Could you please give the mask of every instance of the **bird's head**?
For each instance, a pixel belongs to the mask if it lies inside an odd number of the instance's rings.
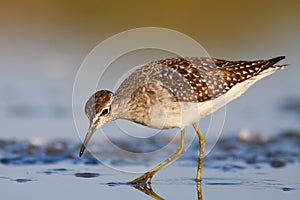
[[[81,148],[79,155],[81,157],[89,141],[96,130],[99,127],[113,120],[114,120],[114,118],[111,112],[111,105],[113,101],[114,96],[112,92],[105,90],[102,90],[98,91],[90,97],[86,104],[85,109],[85,113],[89,119],[90,123],[90,125]]]

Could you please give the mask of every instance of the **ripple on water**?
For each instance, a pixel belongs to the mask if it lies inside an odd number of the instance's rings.
[[[105,184],[108,186],[115,187],[124,185],[128,185],[128,183],[116,182],[109,182]]]
[[[204,179],[204,183],[207,185],[224,185],[222,186],[231,185],[241,185],[245,183],[246,181],[241,179],[235,178],[236,179],[226,178],[206,178],[208,179]]]
[[[77,173],[73,174],[77,177],[86,178],[93,178],[98,177],[101,175],[98,173],[92,173],[88,172],[84,172],[82,173]]]
[[[282,187],[284,188],[280,188],[284,191],[291,191],[296,189],[294,188],[286,187]]]
[[[24,178],[20,178],[12,180],[18,183],[25,183],[34,181],[31,179]]]
[[[53,168],[55,169],[51,169],[41,172],[48,175],[53,174],[58,174],[63,173],[69,171],[68,169],[62,168]]]

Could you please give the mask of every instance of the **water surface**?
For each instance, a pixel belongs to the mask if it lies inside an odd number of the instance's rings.
[[[151,199],[152,197],[168,199],[212,199],[279,199],[298,199],[300,194],[300,134],[296,132],[287,132],[268,139],[258,137],[227,137],[219,141],[211,153],[205,157],[202,184],[197,184],[194,180],[196,172],[198,149],[197,142],[193,143],[184,155],[171,165],[163,169],[154,176],[152,184],[144,187],[134,187],[126,183],[140,174],[121,172],[104,165],[89,154],[85,154],[82,160],[78,158],[80,143],[67,140],[51,140],[42,142],[36,139],[19,141],[9,140],[0,140],[0,175],[1,191],[11,191],[2,193],[1,197],[5,199],[52,199],[56,198],[63,199]],[[140,166],[131,164],[133,159],[122,155],[117,156],[112,152],[105,152],[105,146],[100,148],[104,156],[109,157],[116,167],[125,165],[133,170]],[[167,158],[159,156],[143,164],[146,169],[148,164],[157,160]],[[135,143],[128,142],[129,147]],[[153,146],[153,141],[148,144]]]

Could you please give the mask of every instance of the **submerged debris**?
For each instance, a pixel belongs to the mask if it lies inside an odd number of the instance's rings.
[[[216,144],[214,148],[205,159],[204,163],[205,167],[216,168],[225,171],[242,170],[248,167],[260,168],[261,165],[268,165],[274,168],[281,168],[291,163],[300,162],[300,133],[296,131],[288,131],[271,138],[258,136],[247,131],[243,131],[236,137],[229,137],[223,138]],[[79,159],[78,152],[81,145],[79,141],[56,140],[50,141],[35,138],[26,141],[4,140],[0,140],[0,165],[23,165],[46,164],[61,162],[78,163],[93,165],[102,163],[87,152],[83,158]],[[112,164],[122,163],[124,165],[131,165],[137,162],[140,158],[134,154],[128,156],[116,151],[110,149],[106,149],[106,145],[95,145],[95,152],[100,152],[102,157]],[[117,143],[134,149],[135,153],[140,152],[144,152],[150,149],[153,145],[160,148],[169,143],[161,134],[162,139],[158,140],[144,140],[141,146],[138,140],[128,141],[119,140]],[[180,159],[184,165],[195,165],[198,160],[198,142],[195,140],[191,147],[187,151]],[[146,165],[153,162],[158,157],[145,158],[141,156],[143,158],[142,163]],[[159,154],[160,159],[168,157],[172,152],[165,152],[167,155]],[[82,174],[82,177],[93,177],[93,174]]]
[[[231,137],[225,138],[220,140],[213,150],[210,155],[205,158],[210,163],[214,163],[214,164],[218,161],[222,160],[222,162],[226,161],[237,162],[241,162],[247,164],[248,166],[251,165],[258,169],[261,164],[268,164],[274,168],[280,168],[285,166],[290,163],[300,162],[300,133],[292,131],[288,131],[271,138],[268,138],[255,135],[244,137]],[[222,167],[222,163],[220,161],[219,165]]]

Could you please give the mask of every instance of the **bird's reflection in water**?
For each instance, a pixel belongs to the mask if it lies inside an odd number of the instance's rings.
[[[136,189],[141,191],[147,195],[153,198],[154,199],[159,200],[163,200],[163,198],[154,192],[151,186],[151,183],[141,183],[143,184],[130,185]]]
[[[197,192],[198,200],[202,200],[202,183],[201,182],[197,182]]]
[[[154,199],[159,200],[163,200],[164,198],[160,196],[156,193],[153,190],[151,186],[151,182],[147,182],[145,183],[135,184],[131,184],[131,186],[140,191],[141,191],[147,195],[153,198]],[[202,200],[202,184],[201,182],[197,182],[196,185],[197,190],[197,194],[198,200]]]

